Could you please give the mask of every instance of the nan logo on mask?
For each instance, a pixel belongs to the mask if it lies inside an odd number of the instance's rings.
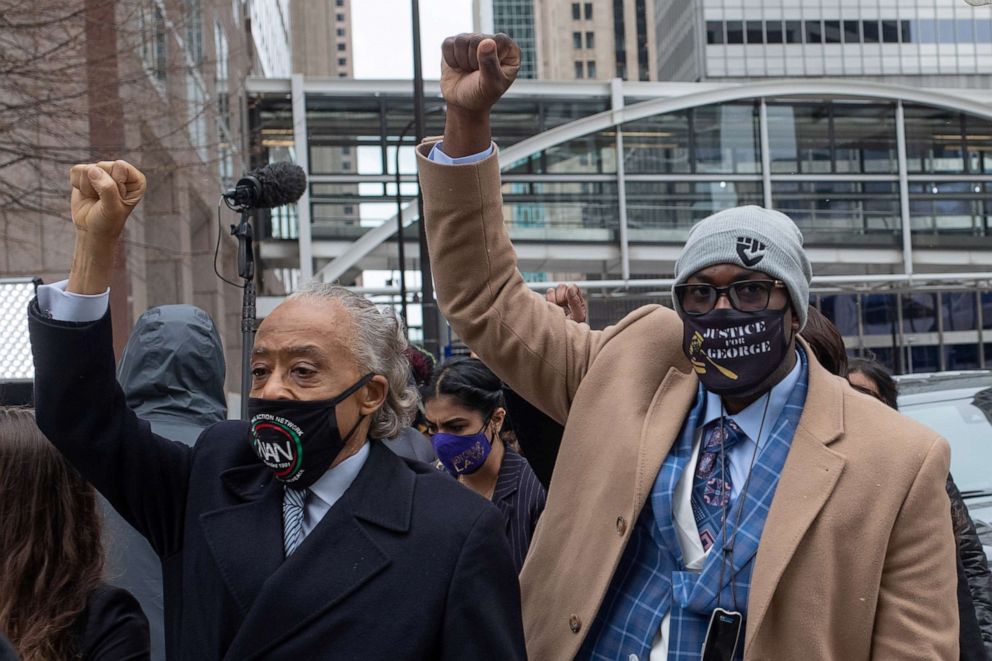
[[[264,413],[260,413],[253,417],[251,426],[253,447],[260,458],[275,474],[277,478],[285,482],[291,482],[299,475],[303,454],[302,441],[303,431],[300,427],[283,417]]]
[[[748,237],[738,237],[736,241],[736,247],[737,253],[745,267],[751,268],[759,264],[765,255],[767,247],[764,243],[754,238]]]

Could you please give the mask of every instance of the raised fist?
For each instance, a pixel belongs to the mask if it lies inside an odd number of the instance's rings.
[[[94,164],[82,164],[73,166],[70,171],[71,195],[71,215],[77,233],[85,233],[88,239],[96,239],[100,242],[114,243],[123,231],[125,221],[144,194],[146,186],[145,176],[136,168],[123,160],[98,162]]]
[[[567,319],[573,320],[578,323],[584,323],[587,319],[587,305],[581,290],[574,284],[560,284],[555,288],[550,288],[546,290],[545,297],[547,301],[561,308],[565,314]]]
[[[446,103],[473,112],[488,112],[514,81],[521,64],[521,54],[518,45],[505,34],[485,35],[478,33],[465,33],[445,39],[442,45],[442,56],[441,90]]]

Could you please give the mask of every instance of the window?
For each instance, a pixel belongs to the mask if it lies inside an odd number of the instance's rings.
[[[184,16],[186,23],[186,38],[188,51],[191,58],[196,65],[201,65],[203,60],[202,10],[200,0],[185,0],[185,9]]]
[[[781,21],[770,21],[765,24],[766,40],[767,44],[779,44],[783,43],[783,27]]]
[[[992,22],[986,21],[976,21],[975,25],[976,37],[976,41],[979,43],[992,43]]]
[[[585,32],[585,42],[586,48],[590,49],[594,48],[594,32]]]
[[[955,39],[954,23],[951,21],[945,20],[937,21],[938,25],[938,36],[939,42],[949,44],[954,43]]]
[[[345,29],[343,28],[337,28],[336,31],[336,35],[339,37],[344,37],[345,35]]]
[[[957,39],[958,43],[974,43],[974,29],[973,31],[974,22],[966,19],[960,19],[956,21],[957,29]]]
[[[596,65],[595,61],[588,61],[586,67],[587,65],[587,77],[591,79],[596,78]]]
[[[337,62],[339,66],[346,66],[347,62],[346,58],[338,58]]]
[[[911,24],[911,21],[900,21],[900,41],[903,43],[912,43],[914,42]]]
[[[351,165],[350,161],[342,161],[341,166],[343,171],[350,171],[351,169]]]
[[[339,7],[344,7],[344,0],[336,0],[336,6]]]
[[[337,13],[336,16],[336,20],[340,22],[344,22],[345,20],[345,14],[341,13]]]
[[[853,44],[854,43],[859,43],[861,39],[860,32],[860,21],[846,20],[843,23],[843,38],[845,43]]]
[[[572,16],[573,20],[579,20],[581,17],[581,9],[579,3],[572,3],[571,8],[572,6]]]
[[[342,71],[338,73],[338,77],[341,78],[345,78],[347,77],[347,73],[343,71]]]
[[[786,43],[793,44],[798,44],[802,43],[802,21],[785,21],[785,27]]]
[[[818,44],[822,43],[822,26],[821,21],[818,20],[814,21],[805,21],[805,40],[807,44]]]
[[[746,31],[747,43],[752,44],[760,44],[764,43],[763,24],[761,21],[746,21]]]
[[[727,44],[743,44],[744,42],[743,25],[741,21],[728,21],[726,25],[727,35]]]
[[[864,43],[879,43],[880,39],[879,25],[878,21],[862,21],[862,31]]]
[[[841,37],[840,22],[835,20],[824,21],[824,39],[826,43],[841,43]]]
[[[142,57],[146,71],[159,81],[165,81],[167,70],[167,45],[165,20],[159,8],[151,3],[143,4],[140,14],[140,27],[142,39],[141,47]]]
[[[722,21],[707,21],[707,44],[724,44],[724,27]]]
[[[580,32],[572,32],[573,44],[573,49],[582,49],[582,36]]]
[[[584,69],[582,61],[575,61],[574,64],[574,71],[576,79],[584,79]]]
[[[896,21],[887,21],[881,21],[883,42],[886,43],[898,43],[898,25]]]
[[[340,51],[345,51],[346,49],[346,44],[342,43],[338,43],[337,46],[337,50]]]
[[[592,20],[593,5],[590,1],[584,4],[584,14],[586,20]]]

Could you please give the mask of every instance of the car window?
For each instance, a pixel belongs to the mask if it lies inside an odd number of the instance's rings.
[[[971,399],[922,404],[904,405],[899,409],[902,413],[926,425],[948,440],[951,448],[951,472],[961,492],[992,489],[992,425],[982,411],[971,403]]]

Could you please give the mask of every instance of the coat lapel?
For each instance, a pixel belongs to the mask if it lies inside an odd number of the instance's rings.
[[[753,642],[783,573],[810,526],[829,498],[846,464],[844,457],[827,447],[844,433],[843,383],[817,363],[807,345],[803,342],[809,361],[809,390],[804,408],[770,508],[758,549],[751,582],[746,631],[746,654]]]
[[[697,392],[698,382],[695,376],[671,367],[655,393],[644,421],[640,435],[637,472],[635,478],[635,496],[638,509],[642,506],[651,490],[658,475],[662,463],[678,438],[684,421],[691,408]]]
[[[373,443],[368,460],[351,486],[306,538],[293,555],[280,564],[265,582],[225,657],[229,659],[251,659],[265,656],[271,649],[340,604],[390,564],[389,554],[377,543],[374,533],[376,526],[400,533],[410,529],[415,476],[405,464],[379,443]]]
[[[230,592],[243,614],[247,614],[265,582],[283,561],[282,520],[282,488],[266,467],[260,464],[233,467],[220,474],[223,485],[238,501],[233,505],[204,513],[199,518],[201,528],[211,553]]]

